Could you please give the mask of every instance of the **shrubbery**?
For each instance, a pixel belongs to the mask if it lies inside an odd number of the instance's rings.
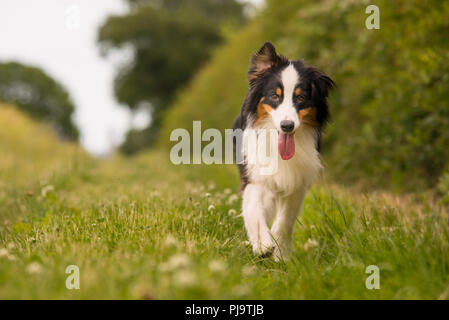
[[[0,63],[0,101],[10,103],[16,105],[23,111],[35,118],[41,120],[51,125],[57,132],[60,137],[70,140],[77,140],[79,135],[78,130],[71,118],[74,111],[74,105],[66,89],[42,70],[38,68],[24,65],[14,62]]]
[[[324,159],[329,168],[328,172],[346,182],[363,181],[365,185],[405,190],[417,190],[426,187],[434,187],[449,161],[449,91],[449,43],[446,38],[449,33],[449,2],[433,0],[425,3],[418,1],[373,1],[380,9],[380,30],[367,30],[365,24],[367,2],[349,1],[338,1],[286,0],[281,5],[276,1],[268,1],[266,8],[246,29],[231,37],[227,45],[217,51],[211,63],[203,69],[190,86],[180,93],[174,107],[168,113],[164,127],[164,134],[160,143],[166,146],[170,130],[177,127],[191,128],[192,120],[202,119],[204,127],[228,128],[239,111],[247,87],[245,75],[250,55],[266,40],[271,40],[277,45],[278,51],[291,58],[301,57],[333,77],[337,86],[330,99],[333,120],[327,131],[323,145]]]

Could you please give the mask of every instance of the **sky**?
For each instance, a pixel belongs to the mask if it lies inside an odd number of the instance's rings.
[[[76,107],[73,119],[81,132],[81,144],[89,151],[97,155],[106,154],[115,146],[120,143],[129,127],[134,124],[138,127],[145,125],[148,120],[144,114],[133,118],[127,108],[118,104],[113,97],[113,81],[117,64],[122,63],[128,58],[126,51],[105,58],[100,55],[100,51],[96,41],[98,28],[110,14],[119,14],[128,11],[123,0],[39,0],[0,0],[0,61],[15,61],[39,67],[63,85],[69,92]]]
[[[126,3],[120,0],[0,0],[0,62],[14,61],[42,68],[48,74],[64,86],[69,92],[76,108],[73,119],[81,134],[80,142],[85,149],[96,155],[105,155],[124,140],[124,136],[130,127],[143,128],[150,122],[149,115],[142,112],[132,115],[126,107],[120,105],[114,100],[113,89],[113,81],[117,67],[130,59],[132,52],[128,50],[118,51],[106,57],[102,57],[96,41],[98,29],[109,15],[127,13]],[[252,2],[260,5],[261,0],[253,0]]]

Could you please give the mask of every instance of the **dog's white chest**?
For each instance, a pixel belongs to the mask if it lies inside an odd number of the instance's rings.
[[[254,183],[263,184],[270,188],[273,192],[288,195],[300,189],[304,190],[310,187],[322,167],[320,161],[319,154],[316,148],[316,133],[313,128],[306,126],[301,126],[295,134],[295,154],[290,160],[282,160],[277,150],[277,142],[269,139],[268,133],[265,145],[254,148],[249,147],[247,142],[243,144],[247,174],[250,182]],[[265,161],[260,161],[260,157],[254,157],[254,150],[265,152]],[[271,129],[269,123],[265,123],[251,130],[258,129]],[[261,140],[257,138],[257,143],[260,144]]]

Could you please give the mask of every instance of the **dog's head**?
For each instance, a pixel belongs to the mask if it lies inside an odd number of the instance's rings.
[[[274,45],[267,41],[251,59],[251,64],[248,74],[250,89],[247,99],[248,113],[256,124],[267,120],[272,121],[272,125],[277,129],[281,137],[291,141],[294,133],[301,125],[311,126],[321,130],[328,119],[329,115],[327,100],[329,90],[335,85],[332,79],[314,67],[307,66],[300,60],[293,61],[277,54]]]

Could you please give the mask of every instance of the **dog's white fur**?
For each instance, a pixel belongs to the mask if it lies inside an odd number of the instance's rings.
[[[284,88],[284,101],[261,122],[257,124],[253,121],[247,122],[253,124],[244,130],[264,129],[268,130],[273,129],[280,131],[280,120],[292,120],[295,124],[294,134],[295,150],[294,156],[288,160],[282,160],[278,152],[269,152],[273,149],[268,138],[266,155],[270,157],[270,161],[278,161],[277,170],[272,175],[261,174],[264,164],[257,163],[247,163],[247,173],[250,183],[244,188],[242,209],[246,229],[255,254],[260,256],[273,250],[273,255],[276,261],[286,259],[290,250],[292,234],[295,222],[300,212],[306,192],[318,174],[321,168],[319,153],[316,149],[317,135],[316,129],[306,124],[302,124],[291,100],[295,86],[300,80],[294,66],[290,65],[281,73],[281,78]],[[244,157],[248,159],[248,146],[244,143]],[[268,227],[272,222],[271,229]]]
[[[275,127],[278,131],[281,131],[280,124],[281,120],[290,120],[294,122],[294,131],[298,128],[300,122],[295,108],[293,102],[293,94],[295,87],[300,80],[300,78],[297,72],[291,64],[283,70],[281,74],[281,81],[284,87],[284,99],[282,103],[274,110],[270,114],[273,123]]]

